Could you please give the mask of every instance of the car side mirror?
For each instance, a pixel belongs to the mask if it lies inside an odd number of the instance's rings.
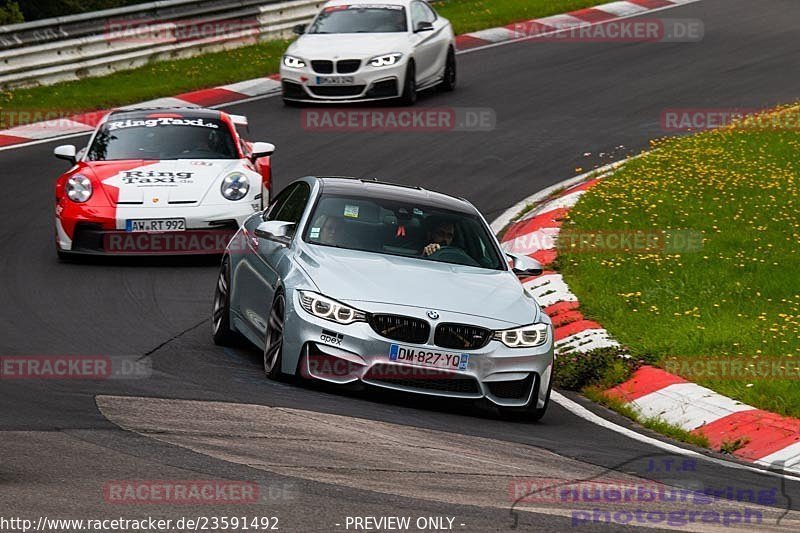
[[[265,157],[270,155],[275,152],[275,147],[273,144],[265,142],[253,142],[251,150],[251,160],[254,162],[261,157]]]
[[[76,147],[73,145],[59,145],[54,150],[54,156],[57,158],[66,160],[74,165],[76,162]]]
[[[294,26],[293,26],[292,30],[294,34],[301,35],[305,34],[307,26],[307,24],[298,24]]]
[[[543,271],[542,265],[536,260],[527,256],[510,253],[506,253],[507,256],[512,259],[512,271],[516,274],[518,278],[521,278],[541,275]]]
[[[254,231],[254,233],[257,237],[287,245],[291,242],[290,234],[295,224],[291,222],[273,220],[261,222]]]
[[[415,28],[415,32],[433,31],[434,27],[433,23],[429,21],[419,21],[416,26]]]

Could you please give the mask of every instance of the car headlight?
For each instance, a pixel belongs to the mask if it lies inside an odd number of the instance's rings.
[[[493,338],[512,348],[528,348],[542,345],[547,341],[550,328],[550,324],[541,323],[512,329],[496,331]]]
[[[293,56],[288,55],[284,55],[283,59],[283,63],[286,67],[293,68],[301,68],[306,66],[305,62],[301,59]]]
[[[80,174],[76,174],[67,179],[66,186],[66,192],[69,199],[77,203],[82,203],[87,201],[92,195],[93,189],[91,181],[85,176]]]
[[[348,324],[366,320],[366,316],[364,312],[353,308],[322,295],[311,291],[299,290],[301,306],[307,311],[317,317],[342,324]]]
[[[224,178],[221,184],[221,193],[226,199],[234,201],[239,200],[245,197],[249,190],[249,182],[246,176],[240,173],[232,173]]]
[[[402,53],[392,53],[374,57],[368,61],[368,65],[375,67],[380,67],[391,66],[397,64],[402,56]]]

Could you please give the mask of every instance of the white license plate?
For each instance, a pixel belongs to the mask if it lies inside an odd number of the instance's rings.
[[[393,344],[391,344],[389,356],[390,361],[399,362],[452,370],[466,370],[470,354],[449,352],[410,347]]]
[[[126,220],[126,232],[155,232],[178,231],[186,231],[185,218],[169,218],[167,219],[130,219]]]
[[[351,85],[355,84],[355,78],[352,76],[316,76],[316,85]]]

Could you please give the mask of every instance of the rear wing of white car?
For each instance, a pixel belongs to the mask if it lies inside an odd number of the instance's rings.
[[[234,125],[241,126],[248,126],[248,120],[246,116],[240,115],[228,114],[231,119]]]

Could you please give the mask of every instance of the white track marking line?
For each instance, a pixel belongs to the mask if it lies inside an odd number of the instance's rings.
[[[788,474],[784,474],[746,465],[723,460],[677,446],[636,432],[605,419],[566,397],[556,391],[552,391],[550,399],[575,415],[599,426],[635,440],[665,451],[671,453],[702,459],[721,466],[797,481],[799,477]]]
[[[597,6],[596,5],[593,9],[599,10],[608,13],[621,17],[650,11],[650,9],[627,1],[618,1]]]

